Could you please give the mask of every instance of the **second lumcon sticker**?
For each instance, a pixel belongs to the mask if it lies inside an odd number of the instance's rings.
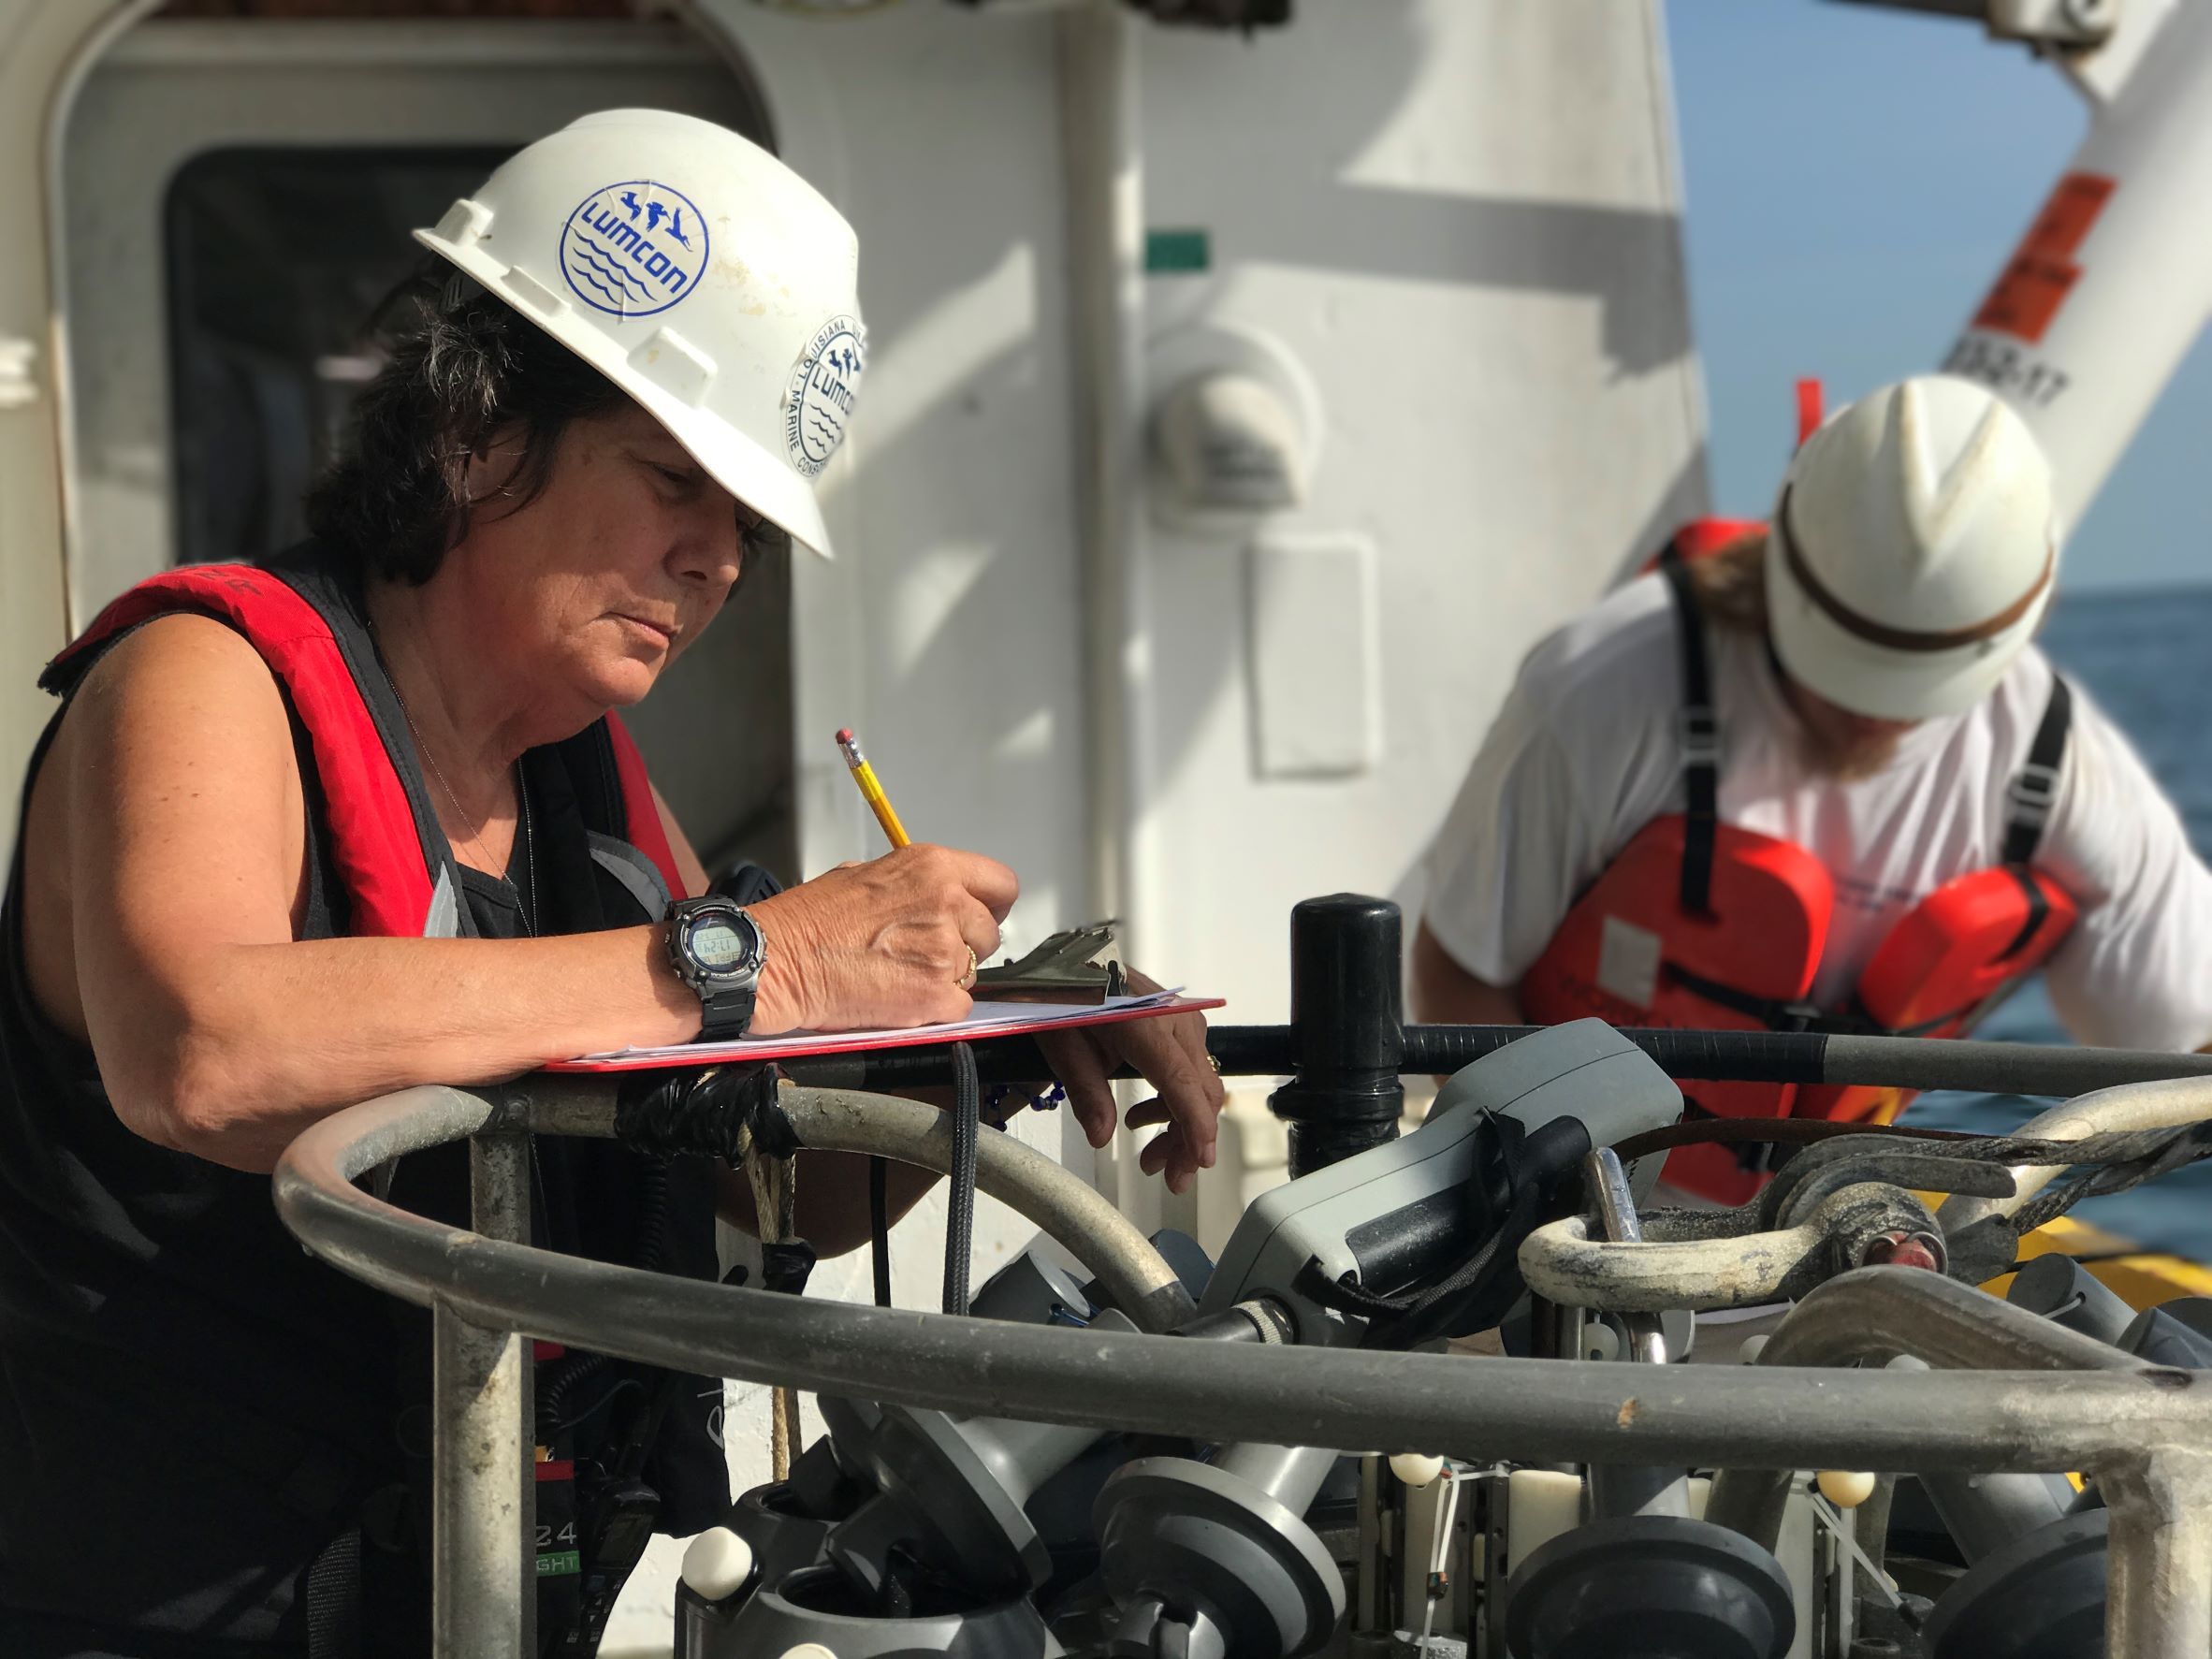
[[[841,442],[855,401],[866,361],[865,331],[856,317],[840,313],[827,321],[816,331],[793,370],[784,402],[784,422],[788,452],[793,468],[809,479],[819,474]]]

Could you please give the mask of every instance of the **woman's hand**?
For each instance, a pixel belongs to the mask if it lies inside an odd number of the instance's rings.
[[[968,1012],[970,975],[997,948],[1000,927],[1019,891],[1012,870],[983,855],[918,843],[870,862],[844,865],[750,908],[768,944],[753,1029],[764,1034],[800,1028],[825,1030],[906,1026],[959,1020]]]
[[[1171,1192],[1186,1192],[1199,1170],[1213,1167],[1216,1154],[1216,1121],[1225,1099],[1224,1087],[1205,1050],[1205,1019],[1195,1012],[1038,1033],[1039,1043],[1068,1093],[1070,1104],[1095,1149],[1108,1145],[1114,1128],[1115,1108],[1109,1078],[1124,1065],[1136,1069],[1158,1093],[1130,1109],[1127,1122],[1132,1130],[1166,1122],[1168,1129],[1142,1146],[1139,1166],[1147,1175],[1164,1171]],[[1157,983],[1132,971],[1128,976],[1130,990],[1142,994],[1158,990]]]

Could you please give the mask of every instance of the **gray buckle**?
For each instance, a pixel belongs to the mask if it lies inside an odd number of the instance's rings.
[[[2007,787],[2006,796],[2012,821],[2040,829],[2047,822],[2053,808],[2059,776],[2058,767],[2030,763],[2022,767]]]
[[[1720,761],[1720,728],[1716,716],[1709,709],[1683,709],[1678,713],[1677,731],[1685,770],[1700,766],[1717,768]]]

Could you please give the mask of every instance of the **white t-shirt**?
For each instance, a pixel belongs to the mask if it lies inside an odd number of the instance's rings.
[[[1676,619],[1664,580],[1652,575],[1632,581],[1534,649],[1480,750],[1430,854],[1426,924],[1449,954],[1477,979],[1509,988],[1534,965],[1577,896],[1652,818],[1685,809],[1677,717],[1682,702]],[[2047,701],[2053,670],[2039,650],[2026,650],[1991,694],[1965,714],[1928,720],[1911,730],[1878,775],[1847,782],[1815,772],[1800,755],[1797,720],[1755,635],[1707,625],[1713,698],[1722,730],[1721,819],[1806,846],[1835,876],[1836,908],[1814,994],[1822,1007],[1843,1007],[1871,953],[1903,911],[1950,878],[1997,862],[2005,821],[2005,790],[2023,764]],[[2075,685],[2071,736],[2036,863],[2074,895],[2083,918],[2046,967],[2052,1004],[2076,1040],[2098,1045],[2187,1051],[2212,1041],[2212,874],[2193,853],[2176,813],[2124,738]]]

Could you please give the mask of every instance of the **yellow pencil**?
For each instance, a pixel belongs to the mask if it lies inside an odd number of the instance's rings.
[[[870,808],[894,849],[910,846],[910,839],[870,765],[863,754],[851,728],[837,731],[837,740],[858,788]]]

